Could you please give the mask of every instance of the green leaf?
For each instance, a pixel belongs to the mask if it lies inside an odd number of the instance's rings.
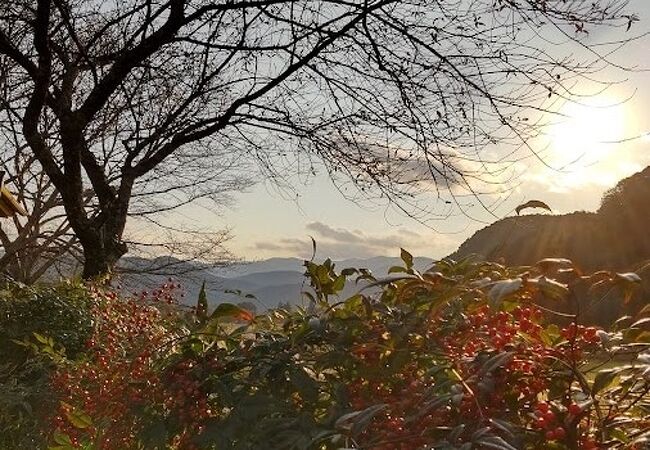
[[[45,345],[49,345],[49,341],[48,338],[36,332],[33,332],[33,334],[37,341]]]
[[[53,437],[54,442],[60,445],[67,445],[72,446],[73,444],[69,435],[56,431],[58,432],[54,432]]]
[[[139,434],[142,442],[147,449],[160,450],[167,448],[167,442],[169,438],[169,432],[164,420],[161,417],[148,421]]]
[[[307,373],[301,366],[290,372],[290,381],[298,390],[303,399],[309,402],[314,402],[317,400],[319,391],[317,382],[310,376]]]
[[[541,276],[535,280],[529,280],[529,282],[535,282],[538,288],[543,295],[549,298],[557,300],[561,300],[567,297],[569,293],[569,287],[552,279],[546,278],[545,276]]]
[[[552,324],[541,330],[540,335],[543,342],[548,346],[552,346],[557,342],[561,335],[559,327],[554,324]]]
[[[496,369],[504,365],[511,360],[513,356],[513,352],[503,352],[493,356],[483,363],[481,369],[481,373],[485,374],[491,372]]]
[[[82,410],[64,402],[60,402],[64,406],[65,414],[70,423],[76,428],[80,429],[84,429],[92,426],[93,424],[91,417]]]
[[[407,272],[408,269],[405,268],[400,266],[393,266],[388,269],[388,274],[395,273],[403,273]]]
[[[494,283],[488,293],[488,298],[494,302],[498,302],[504,298],[518,291],[523,285],[523,281],[520,277],[515,279],[511,279],[501,280]]]
[[[252,321],[254,317],[253,316],[250,311],[248,311],[236,305],[229,303],[223,303],[217,306],[217,307],[210,316],[210,320],[217,320],[227,318],[249,321]]]
[[[402,248],[400,250],[400,256],[402,260],[405,264],[406,269],[411,269],[413,266],[413,257],[409,252]]]
[[[479,440],[475,443],[485,448],[491,448],[501,450],[517,450],[517,449],[504,440],[502,437],[496,436],[489,436],[491,437],[486,437]]]
[[[345,286],[346,278],[344,275],[339,275],[334,281],[332,285],[332,290],[335,294],[336,293],[340,292],[344,287]]]
[[[207,317],[208,306],[206,290],[206,285],[205,281],[203,281],[198,297],[196,309],[196,315],[200,322],[206,321]]]
[[[611,369],[607,370],[604,370],[598,373],[595,377],[594,382],[592,386],[592,394],[595,395],[610,386],[614,381],[619,373],[619,369]]]
[[[335,426],[338,429],[348,431],[351,436],[356,436],[367,428],[374,416],[386,409],[388,405],[384,404],[377,404],[360,411],[356,411],[343,415],[336,421]]]
[[[625,443],[629,441],[627,435],[623,430],[614,428],[609,431],[610,436],[615,439],[623,443]]]

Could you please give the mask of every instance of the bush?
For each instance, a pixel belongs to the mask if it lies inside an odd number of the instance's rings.
[[[565,260],[547,260],[532,268],[508,268],[497,264],[442,261],[423,274],[413,269],[410,254],[403,252],[404,267],[394,267],[390,279],[377,280],[365,270],[347,269],[338,274],[331,262],[306,264],[313,303],[309,311],[276,310],[256,317],[236,305],[222,304],[208,317],[203,310],[193,317],[160,306],[160,298],[170,298],[166,288],[141,298],[121,299],[111,292],[98,292],[97,321],[86,360],[63,364],[55,377],[56,389],[65,399],[55,418],[58,430],[50,437],[60,448],[235,449],[328,449],[351,448],[394,449],[548,449],[645,448],[649,439],[650,341],[647,307],[638,319],[624,318],[609,331],[581,325],[581,315],[558,312],[545,305],[577,298],[585,284],[621,288],[621,302],[638,279],[634,274],[598,273],[591,277],[581,275]],[[350,298],[333,303],[349,277],[368,281],[373,286]],[[559,272],[568,281],[563,284],[552,279]]]
[[[52,338],[59,345],[65,348],[67,357],[74,358],[84,349],[84,344],[91,334],[93,326],[93,318],[91,312],[93,302],[90,294],[86,287],[80,284],[66,282],[50,286],[29,286],[9,284],[0,289],[0,340],[4,343],[0,350],[0,357],[4,360],[16,357],[17,348],[13,341],[33,338],[33,332]]]
[[[63,283],[55,286],[28,287],[14,284],[6,284],[0,291],[0,448],[13,449],[45,448],[44,421],[57,403],[50,388],[50,375],[54,366],[52,356],[33,350],[43,346],[34,344],[36,334],[42,340],[49,338],[56,342],[57,350],[63,345],[70,357],[78,357],[92,329],[91,298],[84,286]]]

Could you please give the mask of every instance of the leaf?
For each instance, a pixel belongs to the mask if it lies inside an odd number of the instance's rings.
[[[346,278],[344,275],[339,275],[334,281],[332,284],[332,290],[335,294],[336,293],[340,292],[344,287],[345,286]]]
[[[642,281],[641,277],[637,274],[633,272],[628,272],[626,273],[616,273],[616,276],[619,281],[630,283],[638,284],[642,282]]]
[[[625,326],[626,322],[631,322],[632,319],[633,321],[633,317],[628,315],[625,315],[616,320],[612,325],[611,328],[612,331],[617,331],[621,329]]]
[[[517,206],[515,209],[517,215],[520,215],[521,211],[528,208],[542,208],[547,210],[550,212],[552,212],[551,208],[545,203],[541,201],[537,200],[531,200],[527,202]]]
[[[407,272],[407,269],[403,267],[399,266],[393,266],[388,269],[388,274],[397,273],[403,273]]]
[[[594,382],[592,386],[592,394],[594,395],[610,386],[613,383],[619,372],[619,369],[613,369],[609,370],[604,370],[598,373],[595,377]]]
[[[484,277],[484,278],[472,281],[469,285],[470,287],[479,289],[487,286],[491,284],[493,280],[489,277]]]
[[[338,429],[348,431],[350,435],[355,436],[362,432],[369,424],[373,417],[377,415],[380,412],[387,408],[388,405],[384,404],[377,404],[360,411],[356,411],[343,415],[336,421],[335,426]]]
[[[540,337],[546,346],[550,346],[554,345],[560,337],[561,333],[559,328],[556,324],[552,324],[543,329],[542,329],[540,333]]]
[[[313,294],[310,293],[305,291],[302,291],[301,294],[307,298],[311,304],[315,304],[317,303],[316,299]]]
[[[523,285],[523,281],[520,277],[515,279],[510,279],[498,281],[493,284],[488,294],[488,298],[492,301],[498,302],[505,297],[514,293],[518,291]]]
[[[406,269],[412,269],[413,265],[413,257],[409,252],[402,248],[400,248],[400,256],[402,260],[405,264]]]
[[[153,450],[163,449],[167,448],[167,442],[169,438],[169,432],[163,418],[154,418],[156,419],[146,421],[146,424],[140,432],[139,437],[145,448]]]
[[[475,443],[484,447],[502,450],[517,450],[517,449],[504,440],[502,437],[496,436],[492,436],[481,439]]]
[[[341,271],[341,275],[346,276],[346,277],[360,272],[356,269],[354,268],[345,268]]]
[[[36,340],[41,343],[45,345],[49,345],[49,341],[48,338],[36,332],[33,332],[33,334]]]
[[[93,424],[91,417],[80,409],[68,404],[64,402],[61,402],[64,408],[66,417],[69,421],[75,428],[81,429],[90,428]]]
[[[247,321],[252,321],[254,318],[250,311],[244,309],[236,305],[229,303],[223,303],[217,306],[217,307],[210,316],[210,320],[216,320],[224,318],[229,318]]]
[[[545,297],[550,298],[557,300],[561,300],[567,297],[569,293],[569,290],[567,285],[558,282],[552,279],[549,279],[544,276],[529,280],[530,283],[536,284],[539,290]]]
[[[646,317],[641,319],[640,319],[630,325],[630,328],[636,328],[641,327],[641,326],[650,324],[650,317]]]
[[[574,263],[570,259],[562,258],[546,258],[539,261],[535,264],[541,271],[545,273],[554,270],[570,268],[574,266]]]
[[[316,241],[313,236],[309,236],[312,244],[312,254],[311,258],[312,262],[314,260],[316,256],[317,246]]]
[[[626,273],[615,273],[615,283],[621,285],[624,295],[624,303],[627,304],[632,297],[633,291],[636,288],[640,285],[642,281],[641,277],[637,274],[633,272]]]
[[[504,365],[512,359],[513,353],[511,352],[503,352],[489,358],[481,367],[481,373],[485,374],[489,373],[498,368]]]
[[[72,447],[73,443],[69,435],[57,431],[53,433],[53,438],[54,442],[60,445],[65,446],[67,445]]]
[[[290,371],[289,376],[291,382],[298,390],[302,398],[309,403],[317,401],[319,391],[318,384],[302,367],[299,367],[294,370]]]
[[[207,314],[208,306],[206,290],[206,285],[205,281],[203,281],[198,297],[196,309],[196,315],[200,322],[204,322],[207,318]]]
[[[511,437],[515,437],[514,425],[509,422],[502,420],[501,420],[494,418],[489,419],[489,420],[492,425],[505,433]]]
[[[452,442],[457,440],[461,435],[467,426],[464,424],[460,424],[450,431],[448,435],[448,440]]]

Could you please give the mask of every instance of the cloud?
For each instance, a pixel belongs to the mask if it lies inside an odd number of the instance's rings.
[[[328,225],[321,222],[312,222],[306,225],[306,229],[316,233],[322,238],[335,240],[342,243],[345,242],[354,242],[358,240],[359,231],[353,232],[343,229],[337,229],[333,228]]]
[[[272,241],[262,241],[254,243],[254,249],[265,253],[271,256],[295,256],[306,258],[311,257],[312,243],[308,236],[312,235],[317,244],[317,252],[319,257],[329,257],[333,259],[366,258],[377,256],[399,256],[399,248],[402,247],[419,256],[440,257],[452,252],[456,247],[453,239],[448,236],[435,234],[421,234],[411,230],[399,229],[393,232],[372,234],[358,229],[351,230],[346,228],[334,227],[321,222],[310,222],[305,227],[305,237],[295,237],[283,238]]]

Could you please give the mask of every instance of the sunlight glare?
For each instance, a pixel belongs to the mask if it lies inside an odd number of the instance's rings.
[[[617,146],[617,142],[625,138],[625,113],[623,105],[607,98],[593,98],[586,104],[568,103],[559,112],[565,116],[561,118],[551,126],[550,133],[552,152],[551,164],[568,165],[567,169],[575,169],[596,163],[605,162]]]

